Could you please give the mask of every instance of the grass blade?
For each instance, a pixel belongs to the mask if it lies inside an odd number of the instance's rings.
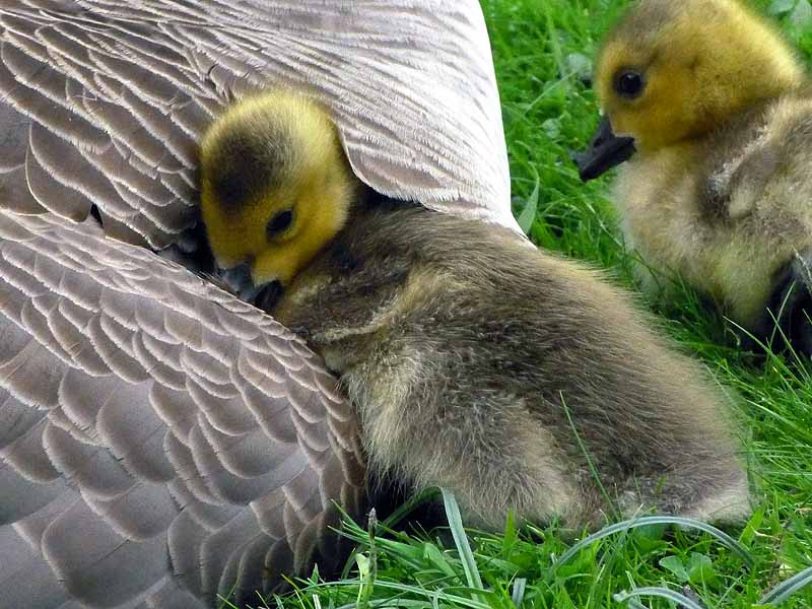
[[[540,182],[537,176],[535,186],[523,209],[517,218],[517,222],[524,233],[528,235],[536,217],[538,206]]]
[[[432,602],[436,598],[446,604],[473,609],[492,609],[493,604],[483,599],[471,599],[454,592],[462,589],[468,592],[469,588],[446,588],[442,590],[428,590],[420,586],[380,580],[376,584],[376,588],[392,592],[380,599],[372,599],[369,607],[376,607],[381,605],[389,607],[401,607],[413,604],[417,606],[425,606],[426,602]],[[359,580],[354,579],[318,584],[311,589],[345,586],[353,587],[359,585]],[[357,609],[357,604],[353,602],[340,606],[336,609]],[[408,595],[414,595],[417,599],[402,598],[398,595]],[[488,596],[487,591],[482,596]]]
[[[791,596],[803,588],[812,583],[812,567],[808,567],[800,572],[777,585],[763,596],[758,603],[763,605],[770,604],[778,604],[784,602]]]
[[[513,583],[511,597],[513,603],[515,607],[519,607],[523,601],[526,590],[527,580],[526,578],[521,577],[515,579]]]
[[[676,603],[684,609],[706,609],[685,595],[666,588],[658,587],[641,587],[628,591],[624,591],[614,595],[614,599],[618,602],[624,602],[628,600],[643,596],[651,596],[658,597],[670,600]]]
[[[453,494],[445,488],[441,489],[445,510],[452,535],[459,554],[461,558],[469,587],[478,590],[483,590],[481,578],[465,531],[463,525],[459,507]]]
[[[740,543],[722,531],[706,523],[686,518],[670,516],[648,516],[623,521],[606,527],[586,537],[575,544],[556,561],[553,566],[556,567],[566,562],[584,548],[599,540],[610,536],[614,534],[649,525],[671,524],[686,528],[698,529],[709,534],[714,537],[723,545],[740,557],[750,568],[755,563],[747,549]]]

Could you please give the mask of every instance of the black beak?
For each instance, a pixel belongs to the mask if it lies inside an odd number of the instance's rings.
[[[219,276],[230,290],[241,299],[267,312],[271,311],[278,303],[284,291],[281,283],[277,280],[266,283],[260,286],[254,286],[251,276],[251,271],[249,263],[244,263],[225,270],[218,268]]]
[[[584,182],[597,178],[607,171],[629,159],[636,151],[633,138],[616,136],[613,132],[608,117],[602,117],[597,130],[591,141],[587,150],[572,155],[572,159],[578,167],[580,179]]]
[[[274,309],[279,302],[283,294],[284,290],[280,281],[276,280],[259,287],[257,292],[253,299],[252,303],[257,307],[269,313]]]
[[[245,297],[249,291],[253,289],[253,285],[250,266],[248,263],[243,263],[227,269],[217,268],[217,272],[219,277],[226,285],[231,292],[244,300],[248,300]]]

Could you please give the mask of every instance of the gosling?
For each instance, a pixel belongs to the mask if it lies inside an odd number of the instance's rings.
[[[531,248],[510,230],[386,199],[365,187],[352,173],[328,112],[317,104],[291,92],[273,91],[237,103],[212,125],[201,144],[202,212],[214,257],[245,295],[307,340],[336,374],[359,414],[370,470],[408,482],[417,490],[437,485],[453,490],[470,524],[495,529],[503,527],[510,510],[521,520],[540,523],[556,519],[566,527],[598,526],[607,518],[649,510],[715,521],[738,521],[749,513],[749,494],[726,398],[696,363],[672,350],[623,292],[603,282],[597,273]]]
[[[614,196],[628,245],[639,252],[646,265],[638,267],[644,289],[670,297],[671,277],[678,276],[712,299],[736,323],[760,339],[774,330],[774,316],[796,349],[812,355],[812,299],[809,291],[812,283],[812,88],[803,66],[772,26],[737,0],[642,0],[608,33],[596,62],[595,84],[604,118],[589,150],[577,158],[583,179],[588,180],[629,159],[617,179]]]

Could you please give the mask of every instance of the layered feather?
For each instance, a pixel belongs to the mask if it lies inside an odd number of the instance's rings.
[[[50,215],[30,216],[0,214],[0,423],[0,542],[5,556],[0,572],[0,606],[54,608],[71,597],[87,606],[128,606],[125,601],[188,593],[211,603],[217,594],[247,597],[300,568],[328,524],[337,524],[335,501],[356,515],[362,504],[365,478],[354,413],[336,392],[333,379],[300,341],[269,317],[150,252],[110,240],[83,224],[69,226]]]
[[[75,0],[71,2],[12,0],[0,7],[0,124],[0,195],[3,207],[25,212],[49,211],[76,220],[85,219],[94,203],[100,209],[107,235],[160,249],[174,243],[197,221],[195,194],[197,140],[215,115],[232,99],[270,84],[285,84],[305,91],[327,104],[340,128],[351,164],[360,178],[385,195],[418,200],[430,207],[480,216],[514,227],[509,204],[509,180],[498,98],[483,19],[476,2],[415,2],[260,0],[189,2]]]
[[[336,392],[334,380],[301,342],[271,319],[145,248],[195,250],[197,141],[212,119],[233,99],[264,86],[285,84],[308,92],[332,108],[355,172],[376,190],[448,211],[474,215],[515,227],[509,208],[509,181],[498,99],[483,19],[477,2],[243,0],[239,2],[154,0],[6,0],[0,7],[0,548],[0,605],[19,609],[57,607],[210,607],[218,594],[244,599],[305,567],[337,516],[334,501],[356,516],[363,505],[365,476],[354,413]],[[325,545],[322,556],[339,556]]]

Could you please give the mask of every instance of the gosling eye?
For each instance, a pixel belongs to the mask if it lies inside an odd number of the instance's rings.
[[[635,99],[641,94],[645,86],[645,81],[642,74],[638,71],[633,69],[626,69],[619,72],[614,81],[614,88],[617,94],[628,99]]]
[[[278,236],[289,228],[292,223],[294,215],[292,209],[288,209],[277,213],[268,221],[266,228],[266,236],[270,239]]]

